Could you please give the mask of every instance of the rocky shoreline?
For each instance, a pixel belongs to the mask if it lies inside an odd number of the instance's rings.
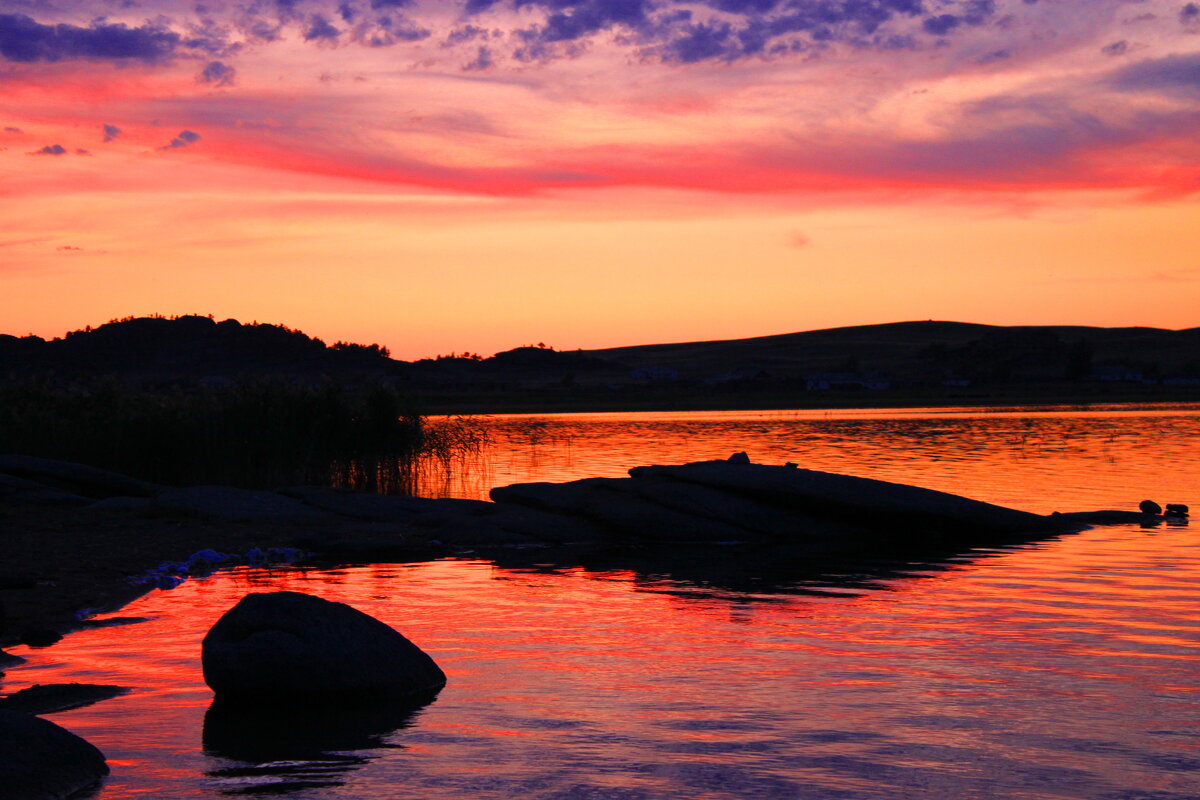
[[[1146,521],[1147,514],[1133,511],[1084,512],[1041,516],[916,487],[782,466],[753,465],[743,453],[726,460],[674,466],[634,467],[629,478],[594,478],[559,484],[522,484],[494,489],[491,502],[376,495],[318,487],[291,487],[265,492],[218,486],[165,487],[82,465],[15,455],[0,455],[0,646],[51,641],[59,634],[88,624],[91,614],[114,610],[151,589],[223,565],[295,559],[299,553],[340,561],[424,560],[487,548],[689,546],[740,543],[785,546],[798,557],[977,546],[1076,531],[1093,524]]]
[[[581,558],[686,555],[709,570],[730,559],[748,559],[744,567],[759,572],[753,559],[769,558],[789,565],[816,564],[823,558],[912,558],[931,551],[947,553],[1066,534],[1097,524],[1154,523],[1187,513],[1186,506],[1143,502],[1138,510],[1034,514],[918,487],[784,466],[758,465],[740,452],[726,460],[631,468],[628,478],[593,478],[562,483],[520,484],[492,489],[491,502],[375,495],[314,486],[255,491],[219,486],[165,487],[82,465],[14,455],[0,456],[0,645],[50,646],[70,630],[118,622],[91,618],[117,609],[145,592],[238,564],[413,561],[484,552],[499,563],[531,549],[538,559]],[[88,743],[39,716],[114,697],[127,690],[114,686],[64,684],[32,687],[0,698],[0,784],[19,787],[17,798],[58,798],[95,783],[109,772],[103,755]],[[287,610],[297,602],[334,606],[319,599],[285,592],[252,597],[286,606],[240,623],[231,610],[205,639],[205,679],[231,696],[278,688],[280,677],[302,665],[293,682],[306,687],[310,663],[361,644],[369,654],[413,647],[399,633],[384,631],[398,642],[379,649],[368,636],[294,657],[267,657],[268,672],[245,671],[244,630],[222,635],[221,626],[306,632],[310,615]],[[440,686],[446,678],[432,662],[418,664],[416,687]],[[323,626],[339,636],[355,627],[341,620]],[[378,664],[364,673],[370,681],[394,670]],[[21,660],[0,650],[0,670]],[[233,728],[241,729],[247,720],[227,708]],[[340,675],[342,662],[336,657],[327,667]],[[387,627],[372,619],[363,630]]]

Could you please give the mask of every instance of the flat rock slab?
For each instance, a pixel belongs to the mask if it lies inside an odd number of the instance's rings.
[[[464,514],[486,513],[492,504],[479,501],[452,499],[435,499],[394,495],[385,495],[320,487],[288,487],[277,492],[311,507],[345,517],[367,521],[392,522],[410,522],[419,515],[435,513],[442,514],[449,512]]]
[[[736,494],[767,501],[780,506],[806,510],[825,515],[869,514],[881,524],[900,521],[941,527],[960,526],[992,532],[1015,533],[1052,530],[1059,524],[1052,518],[995,505],[935,490],[877,480],[810,470],[724,461],[708,461],[676,466],[652,466],[631,468],[630,474],[635,480],[653,477],[665,477],[716,488]]]
[[[154,508],[172,511],[192,513],[215,520],[228,521],[281,521],[314,522],[336,519],[334,515],[312,508],[297,500],[274,492],[248,490],[219,486],[195,486],[182,488],[167,489],[160,492],[154,501]]]
[[[73,493],[99,498],[114,496],[153,496],[161,487],[128,476],[80,464],[15,454],[0,454],[0,473],[28,479]]]
[[[70,683],[62,684],[35,685],[19,691],[0,699],[0,709],[38,715],[53,713],[82,707],[129,693],[129,688],[111,685]]]
[[[49,721],[33,715],[7,710],[0,710],[0,797],[4,800],[63,800],[92,786],[110,773],[103,754],[84,739]]]
[[[657,541],[690,542],[743,541],[750,533],[744,528],[695,514],[677,511],[658,503],[646,500],[632,491],[630,479],[592,478],[559,484],[545,483],[518,484],[491,490],[491,498],[498,503],[521,505],[561,514],[577,515],[601,526],[616,536]]]

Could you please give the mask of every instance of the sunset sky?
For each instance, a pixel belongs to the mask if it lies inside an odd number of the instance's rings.
[[[1179,329],[1200,324],[1200,4],[1173,0],[618,0],[1,0],[0,5],[0,333],[50,336],[127,315],[196,313],[286,324],[325,339],[379,342],[403,359],[465,350],[489,354],[539,340],[563,349],[764,335],[835,326],[931,318],[1002,324],[1146,325]]]

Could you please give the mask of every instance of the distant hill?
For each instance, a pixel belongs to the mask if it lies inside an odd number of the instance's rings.
[[[393,360],[379,345],[325,342],[284,326],[189,316],[129,318],[74,332],[53,340],[0,335],[0,378],[50,374],[63,378],[110,375],[150,385],[279,376],[305,381],[334,379],[341,383],[383,382],[428,401],[427,407],[480,410],[569,407],[705,407],[823,402],[819,392],[886,391],[937,398],[970,389],[971,396],[1037,394],[1086,402],[1091,396],[1114,395],[1113,386],[1137,387],[1138,397],[1171,385],[1174,399],[1200,385],[1200,327],[1177,331],[1145,327],[999,326],[943,321],[916,321],[836,328],[732,340],[659,344],[592,350],[559,351],[541,345],[514,348],[487,358],[475,354],[443,356],[411,362]]]
[[[332,346],[286,326],[254,323],[246,325],[232,319],[218,322],[207,316],[127,318],[79,330],[49,341],[33,336],[20,338],[0,334],[0,376],[51,372],[78,375],[118,375],[149,380],[216,376],[237,377],[271,375],[363,375],[388,373],[394,364],[383,347],[339,342]]]
[[[836,328],[733,340],[650,345],[584,351],[588,356],[622,363],[633,369],[660,366],[676,370],[681,378],[760,370],[779,377],[821,372],[881,371],[898,378],[931,379],[942,376],[1048,379],[1085,377],[1097,365],[1122,365],[1154,375],[1181,374],[1200,376],[1200,327],[1177,331],[1145,327],[1109,328],[1074,326],[999,326],[943,321],[914,321]]]

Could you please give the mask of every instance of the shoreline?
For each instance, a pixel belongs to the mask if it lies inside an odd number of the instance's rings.
[[[1200,387],[1124,386],[1089,387],[1090,392],[1069,386],[996,387],[952,392],[893,390],[830,391],[814,392],[770,390],[740,390],[735,393],[716,391],[677,391],[651,385],[637,391],[573,394],[552,390],[533,390],[521,393],[474,394],[425,393],[416,397],[425,416],[513,414],[612,413],[707,411],[832,410],[938,408],[944,409],[985,408],[1091,407],[1118,404],[1152,405],[1200,403]]]

